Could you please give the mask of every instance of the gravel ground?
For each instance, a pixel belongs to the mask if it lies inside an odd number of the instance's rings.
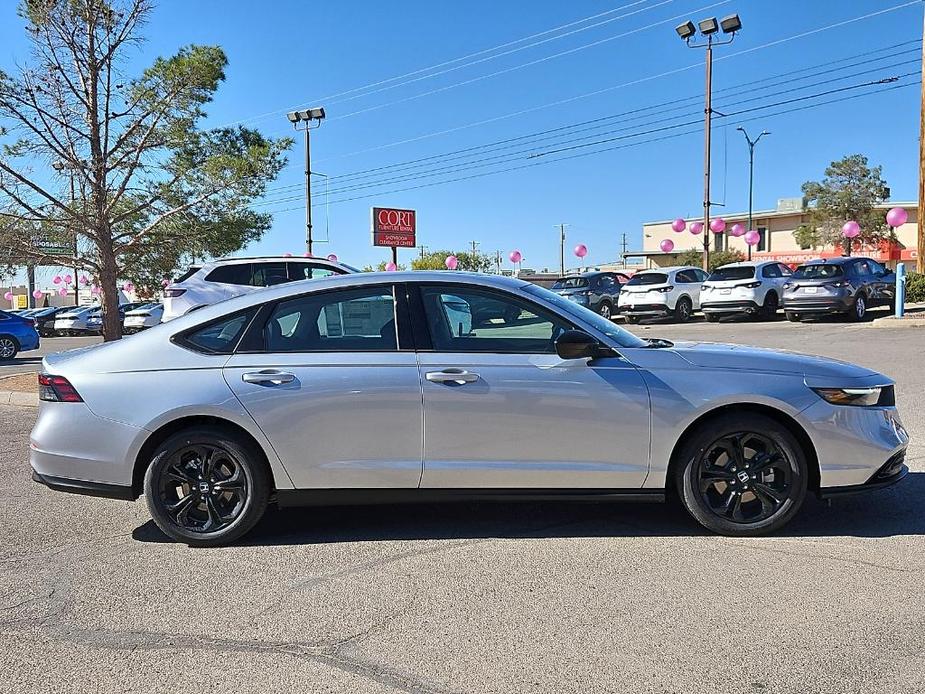
[[[795,325],[778,322],[635,326],[644,336],[748,342],[851,359],[896,377],[901,412],[912,437],[909,460],[913,472],[900,487],[827,505],[811,499],[797,519],[779,536],[751,540],[709,536],[673,506],[618,504],[465,504],[446,506],[309,509],[271,513],[243,545],[215,550],[196,550],[168,542],[148,518],[144,505],[54,493],[28,480],[28,433],[35,411],[0,406],[0,608],[0,692],[111,692],[115,691],[346,692],[925,692],[925,504],[925,430],[922,340],[917,331],[830,323]]]

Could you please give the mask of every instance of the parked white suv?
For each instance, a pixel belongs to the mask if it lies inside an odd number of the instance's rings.
[[[265,287],[298,280],[323,278],[329,276],[357,272],[356,268],[319,258],[258,257],[218,259],[200,266],[192,266],[179,278],[164,290],[164,308],[161,320],[165,322],[191,311],[209,305]]]
[[[700,295],[701,309],[708,321],[717,321],[723,315],[743,313],[770,318],[776,315],[781,302],[783,284],[790,278],[792,271],[788,266],[775,261],[753,262],[730,263],[717,268],[702,286]]]
[[[680,321],[686,321],[700,306],[700,289],[708,274],[701,269],[690,266],[660,268],[638,272],[622,287],[618,301],[619,308],[628,323],[636,323],[643,317],[673,316]]]

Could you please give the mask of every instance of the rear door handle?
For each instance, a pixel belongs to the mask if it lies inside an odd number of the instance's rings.
[[[446,369],[446,370],[434,372],[427,372],[425,375],[426,380],[431,382],[440,383],[452,382],[461,384],[475,382],[479,380],[479,374],[470,372],[460,369]]]
[[[250,372],[242,374],[242,381],[247,383],[281,385],[279,384],[289,383],[295,380],[295,374],[273,370],[265,370],[258,372]]]

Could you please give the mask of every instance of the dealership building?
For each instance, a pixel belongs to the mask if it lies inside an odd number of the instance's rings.
[[[752,260],[774,260],[790,264],[798,264],[814,258],[839,256],[843,254],[843,248],[817,248],[803,247],[794,239],[794,233],[801,225],[810,223],[810,216],[802,198],[780,198],[775,209],[754,211],[752,227],[760,233],[760,243],[752,248]],[[703,236],[689,233],[690,224],[698,219],[688,219],[688,230],[678,233],[671,229],[672,219],[643,223],[643,247],[641,251],[629,251],[624,254],[625,264],[648,268],[676,265],[679,253],[692,249],[702,249]],[[896,207],[905,208],[908,214],[907,222],[895,230],[897,241],[872,248],[854,249],[853,254],[863,254],[889,265],[916,260],[917,210],[916,203],[894,202],[878,205],[884,216],[889,209]],[[711,237],[711,249],[736,249],[747,255],[748,247],[742,237],[733,237],[725,233],[715,234],[705,230]],[[727,230],[735,223],[748,224],[748,213],[718,214],[727,223]],[[668,238],[675,244],[671,252],[662,251],[659,243]]]

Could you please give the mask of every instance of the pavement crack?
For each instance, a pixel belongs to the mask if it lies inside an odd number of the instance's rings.
[[[896,573],[909,574],[915,574],[923,572],[920,567],[905,568],[887,565],[855,558],[850,558],[829,554],[806,551],[789,550],[781,548],[766,547],[751,543],[730,541],[729,544],[761,552],[828,560],[841,562],[856,566],[862,566],[879,569]]]

